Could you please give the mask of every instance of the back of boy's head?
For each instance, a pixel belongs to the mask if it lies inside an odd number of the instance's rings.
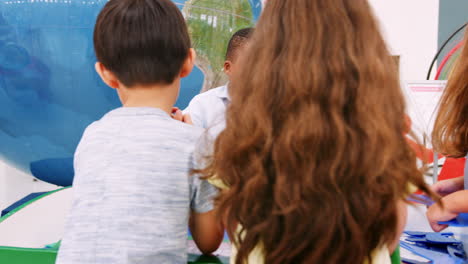
[[[229,42],[226,54],[226,60],[231,60],[231,61],[235,60],[235,58],[239,49],[240,48],[244,46],[252,34],[254,29],[252,28],[243,28],[245,29],[241,29],[234,33]]]
[[[104,7],[98,16],[94,32],[94,46],[97,59],[122,82],[125,86],[130,87],[137,84],[141,85],[158,84],[169,84],[173,82],[180,72],[185,60],[188,56],[191,43],[185,21],[181,13],[174,3],[169,0],[110,0]]]

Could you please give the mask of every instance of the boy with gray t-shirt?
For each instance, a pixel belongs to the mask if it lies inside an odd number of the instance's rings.
[[[203,253],[210,253],[217,249],[223,237],[223,233],[213,211],[213,199],[216,194],[216,189],[197,175],[190,175],[190,171],[197,168],[198,161],[195,146],[202,136],[202,130],[172,119],[171,112],[180,88],[180,78],[187,76],[193,67],[194,52],[190,47],[190,41],[184,19],[176,6],[170,0],[111,0],[104,7],[97,19],[94,35],[94,42],[97,59],[96,70],[104,82],[118,93],[123,106],[106,114],[102,119],[92,124],[87,128],[75,153],[74,199],[56,264],[73,263],[149,263],[187,263],[187,227],[190,217],[190,226],[195,242]]]

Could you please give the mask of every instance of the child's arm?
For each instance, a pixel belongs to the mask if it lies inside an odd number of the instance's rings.
[[[215,198],[219,195],[219,190],[205,179],[201,179],[199,174],[194,174],[189,177],[192,181],[191,188],[191,202],[190,206],[191,210],[189,225],[194,241],[203,254],[209,254],[217,250],[222,241],[224,233],[224,230],[215,208]],[[212,154],[212,149],[211,147],[212,141],[203,135],[197,143],[196,151],[193,154],[192,163],[191,167],[198,169],[207,167],[206,162],[209,162],[206,157]]]
[[[464,186],[464,178],[463,176],[455,178],[441,181],[434,184],[431,188],[433,191],[442,196],[445,196],[458,191],[463,190]]]
[[[218,189],[205,180],[200,179],[198,175],[192,175],[193,182],[192,187],[191,211],[189,223],[189,227],[191,231],[193,239],[197,246],[203,254],[209,254],[217,250],[223,239],[224,231],[220,220],[217,216],[213,201],[218,194]]]
[[[194,211],[192,211],[189,224],[191,233],[194,241],[199,249],[203,254],[209,254],[217,250],[222,241],[224,233],[223,227],[219,221],[216,216],[215,209],[205,213],[197,213]]]
[[[447,227],[447,225],[441,225],[437,222],[443,221],[447,221],[451,220],[456,217],[460,213],[464,213],[468,212],[468,190],[461,190],[448,195],[442,198],[444,209],[437,203],[429,207],[429,208],[426,214],[432,229],[437,232],[439,232]]]
[[[389,253],[393,253],[397,247],[400,241],[400,238],[406,224],[407,216],[407,203],[403,201],[399,201],[397,205],[397,231],[395,239],[388,245]]]

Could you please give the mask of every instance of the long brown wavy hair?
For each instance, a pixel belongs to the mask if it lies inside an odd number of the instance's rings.
[[[409,194],[409,183],[428,191],[416,164],[415,156],[405,141],[405,103],[400,89],[396,67],[386,47],[370,8],[366,0],[269,0],[246,50],[240,58],[239,65],[244,65],[235,74],[229,88],[232,101],[227,112],[226,128],[216,140],[211,164],[203,171],[207,177],[216,175],[229,187],[220,194],[218,202],[219,210],[231,237],[238,248],[236,264],[246,263],[250,253],[257,248],[263,252],[265,263],[317,263],[332,264],[363,263],[375,249],[390,243],[397,235],[397,203]]]
[[[458,158],[467,155],[468,151],[468,45],[466,45],[468,38],[468,30],[465,34],[465,43],[460,57],[459,57],[453,73],[450,77],[443,95],[440,102],[439,109],[436,119],[432,136],[434,148],[442,154],[452,157]]]

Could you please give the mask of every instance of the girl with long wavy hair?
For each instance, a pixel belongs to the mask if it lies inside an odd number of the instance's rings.
[[[465,34],[465,43],[461,55],[458,60],[453,73],[450,77],[439,105],[439,110],[436,119],[432,136],[434,148],[442,154],[452,158],[461,158],[466,156],[468,152],[468,46],[466,43],[468,39],[468,30]],[[460,213],[468,213],[468,172],[468,159],[466,160],[464,176],[439,182],[434,185],[432,189],[443,197],[442,200],[444,207],[440,204],[435,204],[428,209],[427,215],[432,228],[436,231],[441,231],[448,226],[438,224],[439,221],[446,221],[454,218]]]
[[[204,171],[206,177],[218,176],[227,187],[218,198],[219,212],[238,251],[233,260],[236,264],[253,263],[320,263],[325,264],[390,263],[389,251],[395,248],[405,221],[406,206],[404,200],[409,194],[409,184],[429,192],[417,167],[415,156],[405,140],[405,106],[395,65],[387,49],[367,0],[269,0],[248,46],[240,59],[241,68],[236,72],[231,84],[230,94],[232,102],[227,111],[227,127],[216,140],[210,165]]]

